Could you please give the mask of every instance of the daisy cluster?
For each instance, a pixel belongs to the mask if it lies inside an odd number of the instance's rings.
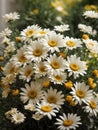
[[[21,103],[22,107],[17,105],[17,107],[13,107],[5,113],[6,118],[10,120],[12,123],[17,124],[23,123],[26,119],[27,113],[32,113],[29,118],[33,118],[35,120],[41,120],[45,118],[47,122],[52,121],[51,125],[55,126],[55,129],[63,130],[78,129],[82,127],[88,121],[89,127],[91,127],[91,123],[93,118],[95,119],[98,115],[98,96],[97,92],[98,82],[98,41],[89,37],[92,35],[85,26],[81,26],[80,32],[82,29],[83,35],[79,38],[71,37],[63,35],[65,31],[69,31],[70,29],[69,25],[65,25],[55,26],[53,30],[45,28],[44,29],[35,24],[36,25],[27,26],[24,30],[20,31],[18,36],[15,35],[11,40],[11,36],[16,32],[13,32],[8,28],[1,32],[0,36],[3,37],[2,44],[3,42],[6,46],[3,53],[3,57],[0,58],[5,64],[5,66],[0,68],[2,71],[1,85],[2,87],[2,98],[16,97]],[[12,15],[6,15],[7,21],[12,20]],[[83,14],[90,16],[90,12]],[[18,19],[18,16],[13,18]],[[95,19],[96,13],[94,17]]]

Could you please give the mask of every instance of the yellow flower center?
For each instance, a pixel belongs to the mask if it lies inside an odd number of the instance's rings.
[[[40,34],[46,34],[46,32],[44,31],[39,31]]]
[[[93,101],[90,102],[90,107],[93,109],[97,108],[96,107],[96,103]]]
[[[71,101],[70,104],[72,107],[76,106],[76,103],[73,101]]]
[[[37,96],[37,92],[33,90],[28,92],[28,97],[32,99],[36,97]]]
[[[66,126],[71,126],[73,123],[74,122],[70,119],[66,119],[68,120],[64,120],[63,125]]]
[[[61,66],[60,65],[58,62],[55,61],[51,63],[52,68],[57,69]]]
[[[34,31],[35,30],[28,30],[26,33],[27,38],[28,37],[31,37],[33,35]]]
[[[38,49],[36,49],[35,51],[34,49],[33,55],[37,57],[42,55],[42,50]]]
[[[89,44],[90,46],[94,46],[94,43],[90,42]]]
[[[94,79],[92,78],[88,78],[88,84],[92,84]]]
[[[9,68],[9,73],[12,74],[16,72],[16,70],[15,66],[11,66],[11,68]]]
[[[84,39],[89,39],[89,36],[87,34],[83,34],[82,37]]]
[[[45,67],[43,66],[39,68],[40,70],[40,72],[46,72]]]
[[[50,112],[51,111],[51,107],[46,105],[47,106],[42,106],[41,109],[43,112]]]
[[[51,47],[55,47],[57,44],[57,42],[55,41],[49,41],[48,43]]]
[[[25,76],[29,76],[32,72],[31,68],[30,70],[29,68],[27,71],[26,69]]]
[[[97,6],[95,5],[88,5],[84,6],[84,9],[87,10],[92,10],[97,11]]]
[[[79,66],[76,64],[74,63],[70,65],[70,68],[74,71],[78,71],[79,70]]]
[[[44,81],[43,83],[43,87],[48,87],[50,85],[50,81]]]
[[[16,90],[12,90],[12,95],[16,96],[17,95],[19,94],[19,90],[17,88]]]
[[[61,81],[63,79],[58,75],[57,74],[54,78],[58,81]]]
[[[66,88],[70,89],[73,85],[72,80],[71,82],[70,80],[66,82],[65,85]]]
[[[61,56],[64,58],[66,58],[66,54],[62,52],[59,53],[60,55]]]
[[[26,61],[26,57],[24,55],[20,55],[22,56],[19,56],[19,62],[25,62]]]
[[[78,90],[77,89],[76,94],[79,98],[84,98],[85,96],[85,95],[84,91],[80,90]]]
[[[73,96],[69,95],[66,97],[66,101],[70,102],[71,100],[72,102],[72,97]]]
[[[94,70],[93,73],[97,78],[98,76],[98,70]]]
[[[35,14],[35,15],[39,13],[39,10],[38,9],[34,9],[33,11],[32,9],[33,14]]]
[[[94,89],[96,87],[96,83],[93,83],[89,84],[91,89]]]
[[[56,97],[52,96],[49,96],[47,99],[47,101],[50,103],[54,103],[55,105],[57,101]]]
[[[20,42],[21,41],[21,37],[15,37],[16,42]]]
[[[76,43],[72,41],[68,41],[67,40],[66,45],[70,47],[74,47],[76,44]]]

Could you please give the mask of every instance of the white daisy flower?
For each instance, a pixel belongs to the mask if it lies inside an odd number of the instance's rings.
[[[51,75],[55,73],[56,74],[60,74],[62,71],[63,73],[66,67],[65,65],[65,61],[61,56],[57,57],[59,56],[56,56],[56,54],[53,55],[50,55],[50,57],[48,57],[46,62],[45,63],[46,69],[47,67],[48,74],[52,74]]]
[[[90,101],[89,99],[89,103],[88,101],[87,106],[83,107],[84,108],[84,112],[85,111],[91,115],[92,116],[97,116],[98,112],[98,98],[94,97],[93,98],[92,97]]]
[[[57,111],[58,112],[53,105],[45,102],[41,102],[43,103],[37,103],[36,108],[37,106],[36,110],[37,112],[35,113],[39,113],[43,115],[49,117],[47,118],[52,119],[52,116],[56,116]]]
[[[20,112],[16,109],[18,108],[11,108],[11,110],[9,110],[9,111],[5,113],[6,118],[10,119],[11,121],[12,122],[16,124],[20,124],[20,123],[24,122],[25,118],[26,118],[23,113]]]
[[[44,62],[42,61],[37,61],[39,62],[35,62],[34,65],[35,77],[38,78],[39,78],[46,75],[47,73],[46,67]]]
[[[5,14],[3,17],[5,21],[5,22],[14,21],[20,18],[20,15],[16,12],[12,12],[14,13]]]
[[[6,118],[11,119],[12,117],[12,115],[17,114],[15,113],[19,113],[18,112],[17,108],[11,108],[11,110],[7,111],[5,114]]]
[[[0,34],[0,37],[7,37],[11,35],[12,32],[13,31],[8,28],[5,28],[4,31],[3,30]]]
[[[90,39],[86,39],[88,40],[83,40],[83,41],[85,44],[87,48],[90,52],[98,54],[98,42],[96,40]]]
[[[42,77],[36,80],[39,82],[41,83],[39,84],[41,84],[43,88],[45,88],[49,87],[51,82],[50,81],[50,80],[48,76],[43,76],[45,77]]]
[[[36,113],[32,115],[32,118],[36,120],[39,120],[43,118],[44,116],[45,115],[38,113]]]
[[[2,80],[2,84],[7,85],[14,83],[15,79],[15,75],[13,74],[9,74],[4,77],[2,77],[1,82]]]
[[[30,81],[33,74],[34,74],[34,70],[32,64],[30,64],[26,65],[26,66],[21,68],[19,72],[20,73],[19,78],[28,82]]]
[[[53,32],[48,29],[39,29],[35,35],[34,34],[34,38],[40,38],[47,37],[47,35],[51,32]]]
[[[1,42],[3,44],[9,45],[11,41],[12,40],[7,37],[4,37]]]
[[[84,76],[84,74],[86,74],[87,67],[86,66],[86,62],[85,61],[81,61],[79,56],[78,58],[76,55],[72,55],[69,57],[67,57],[66,66],[67,71],[68,69],[69,75],[69,76],[73,75],[75,79],[79,77],[79,75]]]
[[[43,94],[42,88],[39,82],[31,82],[30,87],[29,84],[25,84],[25,87],[27,88],[21,88],[22,93],[21,91],[20,94],[20,98],[23,103],[27,103],[26,102],[33,104],[31,103],[36,103],[42,98]]]
[[[41,59],[44,59],[47,55],[47,51],[48,51],[44,45],[43,45],[42,41],[38,40],[39,41],[33,41],[31,45],[28,46],[26,51],[25,54],[26,58],[31,61],[41,61]]]
[[[16,124],[18,124],[22,123],[25,119],[26,118],[23,113],[20,112],[16,109],[18,108],[11,108],[11,110],[9,110],[9,111],[5,113],[6,118],[10,119],[11,121],[12,122]]]
[[[65,72],[59,73],[58,74],[54,72],[54,73],[49,75],[49,77],[52,83],[53,82],[55,84],[62,84],[66,81],[67,75]]]
[[[52,52],[57,51],[59,51],[59,48],[64,47],[64,40],[62,35],[58,34],[56,34],[56,33],[52,31],[53,32],[51,32],[47,35],[49,36],[45,38],[44,37],[43,42],[48,49],[48,50]]]
[[[65,40],[65,47],[70,50],[74,49],[78,47],[82,47],[81,43],[82,45],[82,43],[80,39],[75,38],[71,37],[71,38],[67,36],[66,36],[64,40]]]
[[[27,28],[22,31],[21,32],[20,36],[21,34],[21,40],[28,43],[32,42],[32,38],[33,40],[34,36],[37,36],[34,34],[38,34],[37,33],[40,29],[41,28],[37,25],[31,25],[33,26],[28,26]]]
[[[84,17],[85,15],[85,18],[96,18],[97,20],[98,16],[98,13],[96,11],[92,10],[87,10],[89,11],[85,11],[83,14]]]
[[[78,28],[81,29],[79,30],[85,33],[87,33],[93,36],[95,36],[97,33],[97,31],[92,29],[92,27],[90,26],[88,26],[84,24],[78,24]]]
[[[54,30],[59,31],[57,32],[62,32],[70,30],[69,29],[69,25],[67,24],[63,24],[65,25],[54,26]]]
[[[7,63],[4,68],[4,74],[7,75],[16,75],[18,72],[19,71],[19,67],[15,65],[13,61],[11,61]]]
[[[33,104],[29,103],[26,105],[24,105],[25,110],[35,111],[36,109],[35,104],[31,103]]]
[[[15,45],[15,43],[10,41],[6,41],[8,45],[7,46],[5,50],[4,51],[4,57],[8,57],[10,53],[12,53],[16,50]],[[6,40],[7,40],[7,39],[6,38]]]
[[[64,112],[63,115],[56,119],[58,121],[54,124],[58,125],[58,129],[61,130],[68,130],[72,129],[70,130],[74,129],[75,130],[78,126],[79,128],[79,126],[81,123],[82,125],[80,116],[77,116],[77,114],[70,113],[72,114],[68,113],[67,116]]]
[[[28,61],[27,58],[26,59],[24,52],[25,54],[26,47],[24,46],[22,47],[18,50],[17,51],[16,55],[13,55],[13,56],[10,60],[14,62],[15,64],[15,65],[19,66],[27,64]]]
[[[46,90],[48,91],[44,93],[44,97],[43,98],[44,101],[54,105],[56,108],[57,109],[61,108],[61,105],[63,105],[65,100],[64,97],[64,93],[63,95],[62,91],[57,91],[57,89],[52,89],[54,88],[50,87],[51,88]]]
[[[25,118],[26,118],[23,113],[19,112],[14,114],[13,113],[11,121],[16,124],[20,124],[20,123],[24,122]]]
[[[92,90],[89,89],[89,85],[88,87],[84,82],[80,83],[81,82],[75,82],[77,83],[73,86],[75,87],[72,87],[72,91],[70,93],[72,94],[73,98],[73,99],[75,102],[80,104],[80,106],[83,102],[86,103],[90,101],[92,97]]]

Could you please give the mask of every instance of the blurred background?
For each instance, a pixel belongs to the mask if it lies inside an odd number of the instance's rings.
[[[17,1],[16,3],[16,0],[0,0],[0,32],[4,29],[6,25],[5,26],[5,22],[4,22],[2,17],[7,13],[15,11],[19,5]]]

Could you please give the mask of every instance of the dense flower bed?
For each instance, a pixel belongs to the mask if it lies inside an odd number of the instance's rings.
[[[42,28],[38,25],[31,25],[19,32],[18,28],[13,28],[13,30],[7,28],[0,33],[0,36],[3,37],[2,43],[4,44],[3,52],[3,56],[0,57],[0,59],[5,66],[1,67],[2,73],[1,81],[2,91],[2,98],[9,99],[15,100],[15,103],[6,111],[5,115],[8,120],[13,124],[19,126],[19,130],[27,128],[22,124],[26,124],[26,121],[31,119],[33,123],[36,121],[39,129],[62,130],[66,130],[75,129],[82,130],[82,128],[89,130],[97,127],[92,125],[97,117],[98,115],[98,97],[97,93],[98,81],[98,41],[94,37],[98,32],[91,27],[81,23],[77,25],[80,32],[82,34],[80,38],[65,36],[65,32],[70,31],[70,26],[65,24],[65,25],[54,26],[54,29],[52,30],[46,28]],[[13,25],[13,21],[19,19],[20,16],[16,12],[5,15],[4,19],[12,25]],[[87,11],[83,13],[84,18],[98,19],[98,14],[94,11]],[[32,128],[31,124],[28,129]]]

